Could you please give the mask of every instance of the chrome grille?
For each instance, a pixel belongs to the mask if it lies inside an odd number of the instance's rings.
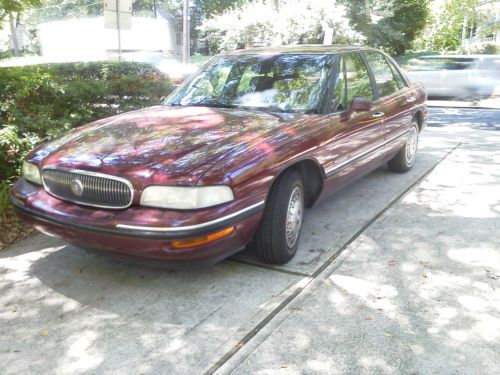
[[[85,171],[65,169],[54,167],[45,167],[43,170],[43,183],[46,190],[51,194],[63,200],[69,201],[80,204],[97,207],[117,209],[125,208],[131,205],[133,197],[133,190],[130,182],[124,179],[112,176]]]

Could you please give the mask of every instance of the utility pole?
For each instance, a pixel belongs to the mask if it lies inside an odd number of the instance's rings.
[[[189,10],[189,0],[183,0],[183,64],[188,66],[190,58],[190,38],[189,31],[190,33]]]
[[[120,0],[116,0],[116,10],[117,8],[116,15],[117,28],[118,44],[118,61],[121,62],[122,58],[121,38],[120,11]]]

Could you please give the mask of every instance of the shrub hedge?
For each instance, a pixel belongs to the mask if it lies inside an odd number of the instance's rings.
[[[72,63],[52,64],[18,67],[0,68],[0,191],[5,191],[1,186],[11,183],[13,179],[19,175],[22,159],[36,144],[53,138],[70,129],[92,121],[119,113],[158,104],[171,92],[172,86],[168,78],[151,65],[131,62],[116,63],[112,62],[91,62],[89,63]],[[0,214],[2,211],[2,200],[0,196]]]

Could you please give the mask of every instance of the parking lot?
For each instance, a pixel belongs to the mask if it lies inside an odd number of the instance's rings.
[[[430,124],[422,136],[417,161],[410,173],[394,175],[383,167],[307,211],[298,255],[286,266],[270,266],[259,263],[250,250],[209,268],[171,271],[118,262],[103,255],[92,254],[41,234],[22,242],[0,253],[0,372],[4,374],[31,373],[171,373],[180,374],[225,373],[249,374],[275,372],[284,373],[468,373],[498,373],[500,349],[500,240],[497,234],[500,229],[500,110],[432,108]]]

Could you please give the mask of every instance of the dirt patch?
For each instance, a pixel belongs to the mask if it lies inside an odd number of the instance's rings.
[[[0,218],[0,251],[8,247],[16,242],[29,237],[33,235],[37,231],[33,228],[23,223],[17,216],[14,211],[13,207],[9,206]]]

